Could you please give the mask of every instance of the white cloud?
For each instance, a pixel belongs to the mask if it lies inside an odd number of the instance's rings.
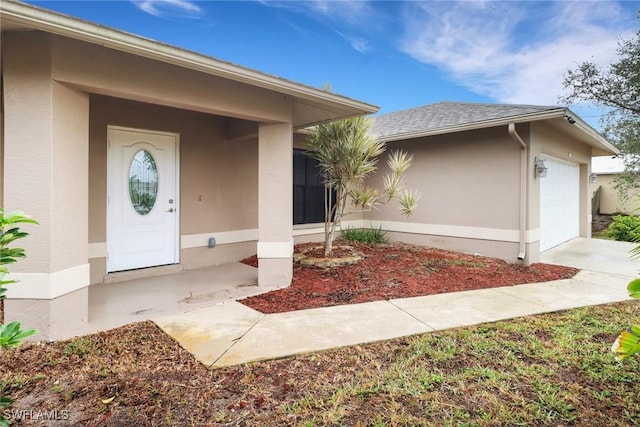
[[[187,0],[131,0],[135,6],[145,12],[155,16],[162,17],[169,15],[173,16],[177,14],[181,16],[198,16],[202,13],[202,9],[193,1]]]
[[[608,63],[615,57],[618,38],[630,35],[634,13],[621,8],[614,2],[519,2],[464,1],[460,2],[436,2],[410,3],[404,14],[405,33],[400,48],[418,61],[439,67],[455,82],[499,102],[542,104],[556,104],[562,89],[562,81],[567,70],[586,60]]]
[[[352,23],[357,23],[361,22],[361,19],[367,16],[372,12],[369,4],[367,1],[353,0],[313,0],[308,3],[312,10],[326,16]]]
[[[276,7],[287,9],[310,16],[326,25],[347,42],[355,50],[361,53],[367,53],[372,50],[369,39],[365,36],[371,27],[375,27],[380,20],[380,16],[369,0],[309,0],[305,1],[257,0],[267,6]]]
[[[372,50],[368,39],[356,36],[352,36],[346,35],[339,31],[336,31],[337,34],[350,44],[353,49],[361,53],[366,54]]]

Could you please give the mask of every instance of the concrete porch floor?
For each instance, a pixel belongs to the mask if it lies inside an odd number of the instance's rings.
[[[240,263],[231,263],[205,268],[181,271],[176,273],[159,276],[142,278],[112,283],[97,284],[89,287],[89,318],[87,334],[145,320],[152,320],[169,315],[174,315],[261,293],[265,290],[258,288],[258,269]]]

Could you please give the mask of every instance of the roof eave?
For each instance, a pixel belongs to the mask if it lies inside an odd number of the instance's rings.
[[[569,115],[576,121],[571,125],[578,127],[591,141],[590,145],[596,150],[597,155],[620,154],[620,151],[588,124],[570,110],[564,107],[537,113],[533,113],[497,119],[489,120],[456,126],[446,127],[424,131],[402,133],[387,137],[381,137],[380,140],[384,142],[392,142],[402,140],[461,132],[506,125],[510,123],[522,123],[559,118]]]
[[[621,154],[620,150],[618,149],[586,122],[569,110],[567,108],[567,112],[575,121],[574,126],[576,126],[583,132],[589,136],[595,143],[591,145],[597,151],[593,156],[602,155],[617,155]]]
[[[314,102],[330,103],[342,108],[352,109],[354,114],[371,114],[380,110],[377,106],[286,80],[190,51],[182,49],[142,37],[22,3],[3,0],[0,4],[1,17],[31,28],[95,44],[213,75]]]
[[[387,137],[380,137],[380,141],[387,142],[431,136],[468,131],[506,125],[510,123],[521,123],[561,117],[565,114],[565,108],[560,108],[543,112],[526,114],[522,115],[496,119],[492,119],[460,125],[433,129],[425,131],[408,132]]]

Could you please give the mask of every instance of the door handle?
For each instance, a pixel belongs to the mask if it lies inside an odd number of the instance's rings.
[[[174,208],[171,208],[166,211],[172,213],[174,212]]]

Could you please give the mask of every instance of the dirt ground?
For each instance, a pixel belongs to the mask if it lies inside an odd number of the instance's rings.
[[[599,214],[601,215],[595,215],[592,220],[592,233],[597,233],[607,229],[613,220],[613,215]]]
[[[303,398],[306,388],[322,376],[327,381],[343,381],[359,369],[358,355],[362,350],[351,348],[321,355],[211,371],[202,365],[151,322],[140,322],[109,331],[61,342],[24,343],[19,349],[0,351],[0,385],[3,394],[11,397],[15,402],[1,412],[21,425],[82,426],[265,425],[299,425],[298,421],[280,413],[277,419],[270,416],[284,403]],[[488,258],[404,244],[386,244],[373,246],[356,245],[366,256],[359,264],[329,269],[295,266],[292,287],[245,299],[242,303],[266,313],[324,306],[545,281],[572,277],[578,270],[564,267],[536,264],[526,267]],[[397,345],[406,348],[403,340],[393,345],[391,341],[370,346],[367,354],[379,354],[383,360],[393,361],[392,349]],[[249,264],[255,263],[255,257],[244,261]]]

